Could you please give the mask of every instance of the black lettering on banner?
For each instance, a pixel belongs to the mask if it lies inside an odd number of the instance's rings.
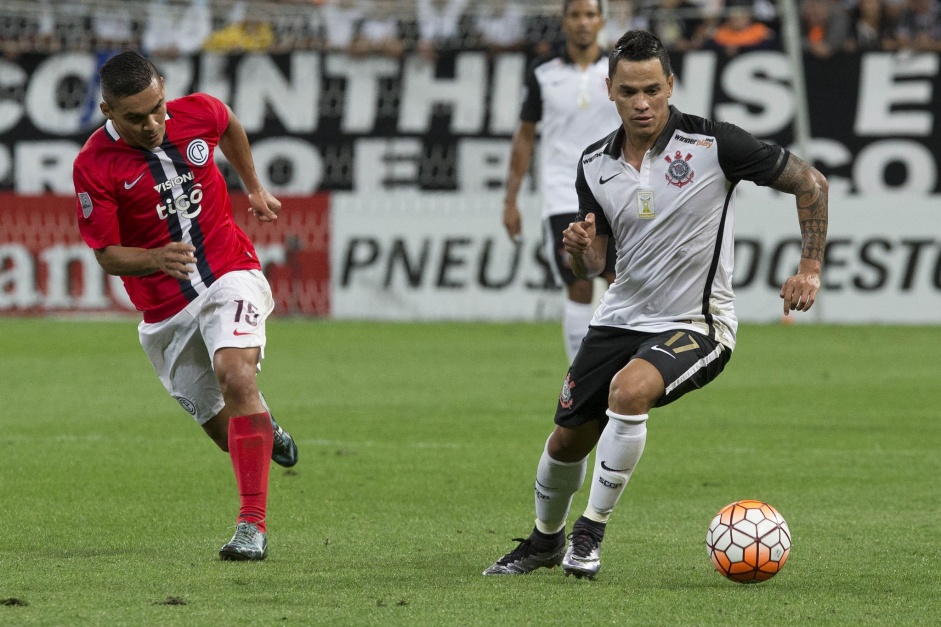
[[[735,270],[733,276],[733,289],[737,289],[747,287],[754,281],[758,273],[761,258],[762,248],[760,240],[742,238],[735,240],[734,245]],[[747,254],[747,258],[743,264],[742,260],[742,256]],[[744,265],[744,272],[741,271]]]
[[[843,287],[842,281],[831,281],[834,270],[846,267],[848,262],[846,258],[840,258],[836,249],[850,246],[852,240],[845,238],[827,240],[825,250],[823,268],[824,279],[822,287],[829,291],[841,291]]]
[[[348,244],[346,256],[344,260],[341,283],[344,287],[350,285],[350,280],[354,271],[368,267],[376,261],[379,256],[380,248],[378,241],[372,238],[352,238]],[[364,257],[357,254],[361,249],[366,253]]]
[[[938,251],[938,255],[936,259],[933,279],[934,286],[937,290],[941,290],[941,246],[939,246]]]
[[[545,246],[539,244],[533,245],[533,258],[536,262],[538,267],[542,272],[542,281],[536,281],[528,280],[525,285],[527,289],[540,291],[553,290],[562,287],[557,281],[552,268],[546,256]]]
[[[911,291],[914,284],[915,276],[917,271],[918,261],[923,248],[934,244],[934,240],[904,240],[900,243],[909,250],[908,260],[905,266],[903,277],[900,287],[901,291]]]
[[[254,140],[285,144],[284,138],[296,147],[259,166],[263,176],[304,187],[320,183],[323,190],[366,192],[375,184],[386,190],[412,186],[422,190],[475,190],[492,182],[490,171],[464,173],[468,181],[460,181],[460,169],[454,166],[463,139],[508,141],[512,129],[495,122],[495,112],[516,106],[511,89],[497,88],[520,77],[507,74],[519,52],[499,53],[480,66],[481,49],[464,49],[440,56],[433,67],[432,90],[449,87],[430,104],[427,91],[404,89],[416,80],[424,82],[425,65],[412,63],[417,53],[411,51],[389,67],[368,69],[368,62],[351,69],[343,53],[327,51],[313,59],[308,52],[224,56],[218,66],[208,54],[194,55],[164,69],[181,94],[197,91],[209,81],[225,84],[233,102],[245,102],[238,113]],[[941,72],[932,64],[902,68],[880,51],[820,59],[805,52],[804,72],[815,138],[826,142],[842,156],[816,162],[826,177],[845,181],[855,196],[877,191],[922,194],[941,192],[941,127],[937,102],[928,96],[941,92]],[[734,111],[739,125],[773,144],[788,145],[794,143],[792,108],[771,106],[779,96],[780,82],[755,69],[771,58],[786,59],[784,52],[762,50],[728,57],[714,50],[670,54],[678,78],[706,111]],[[74,115],[73,103],[41,98],[32,106],[11,106],[4,117],[0,154],[13,156],[0,178],[0,189],[27,194],[41,193],[46,189],[72,194],[68,178],[60,176],[63,165],[71,161],[87,137],[86,117]],[[65,54],[23,54],[5,60],[4,89],[13,93],[54,93],[74,76]],[[302,99],[301,85],[312,81],[332,96],[313,106]],[[457,120],[461,103],[472,103],[484,113],[468,123]],[[365,84],[366,92],[380,95],[362,107],[344,107]],[[322,176],[310,174],[305,155],[326,167]],[[288,86],[282,95],[270,87],[272,71]],[[356,146],[361,141],[382,155],[369,154],[368,165],[357,164],[369,152]],[[695,146],[696,139],[680,134],[678,141]],[[238,185],[234,171],[227,167],[229,185]],[[583,158],[586,163],[602,154],[598,151]],[[422,112],[406,122],[405,112]],[[894,130],[886,136],[886,124]]]
[[[392,286],[393,272],[399,261],[404,269],[407,282],[410,287],[417,287],[421,285],[430,252],[431,245],[428,237],[423,240],[420,253],[413,266],[409,258],[406,241],[401,238],[395,238],[389,256],[383,285],[387,288]]]
[[[455,252],[458,247],[467,246],[471,244],[470,238],[447,238],[444,242],[444,248],[442,253],[437,282],[437,286],[442,288],[459,289],[465,286],[465,283],[456,281],[449,279],[449,270],[452,268],[458,268],[464,266],[466,262],[466,257],[457,256]]]
[[[886,252],[891,252],[893,248],[892,244],[888,239],[876,238],[867,241],[863,244],[860,250],[859,257],[864,267],[872,269],[874,273],[874,281],[865,281],[863,275],[857,274],[853,279],[853,285],[858,289],[862,291],[875,291],[883,288],[886,284],[888,277],[888,269],[885,261],[874,256],[874,249],[880,248]]]
[[[478,284],[485,289],[499,290],[508,287],[514,280],[518,271],[522,248],[524,248],[520,245],[515,245],[511,265],[508,273],[505,279],[501,280],[491,280],[488,276],[488,269],[490,265],[493,250],[495,243],[493,238],[487,238],[481,255],[478,276]]]
[[[781,265],[788,247],[796,249],[798,253],[798,258],[802,248],[801,239],[783,239],[775,247],[771,256],[767,279],[767,284],[769,288],[777,290],[781,288],[785,281],[796,271],[796,267],[779,271],[779,265]]]

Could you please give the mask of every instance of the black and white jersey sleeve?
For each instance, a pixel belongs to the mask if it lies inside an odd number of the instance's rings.
[[[751,181],[761,186],[771,186],[786,166],[789,154],[784,148],[762,142],[739,127],[726,123],[713,123],[717,143],[719,163],[727,179],[734,184],[742,180]]]
[[[576,183],[576,191],[578,195],[579,203],[579,208],[576,219],[578,221],[584,221],[589,213],[595,213],[596,234],[610,236],[612,233],[611,227],[602,207],[598,202],[590,188],[586,179],[582,160],[579,160],[577,168]]]
[[[536,123],[542,121],[542,96],[540,84],[536,77],[535,70],[540,63],[538,59],[532,62],[528,68],[526,73],[520,117],[521,121]]]

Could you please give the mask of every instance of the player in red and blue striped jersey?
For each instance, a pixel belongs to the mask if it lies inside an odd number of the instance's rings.
[[[76,159],[73,170],[79,230],[105,272],[122,277],[130,299],[144,317],[139,327],[139,339],[165,389],[187,410],[222,450],[229,452],[236,475],[241,504],[234,538],[220,550],[221,559],[256,560],[267,557],[266,516],[269,458],[286,467],[297,462],[297,448],[291,436],[277,425],[258,389],[256,377],[264,355],[266,318],[273,309],[272,294],[251,241],[235,223],[226,183],[213,158],[217,146],[235,168],[248,192],[251,213],[261,222],[275,221],[281,205],[257,179],[247,135],[229,106],[206,94],[196,94],[166,102],[163,79],[150,61],[134,52],[123,52],[101,66],[102,111],[108,121],[90,137]]]

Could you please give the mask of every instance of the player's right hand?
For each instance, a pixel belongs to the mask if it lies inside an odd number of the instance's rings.
[[[521,223],[521,214],[515,202],[508,202],[504,204],[503,219],[503,223],[510,238],[515,242],[520,242],[522,228]]]
[[[189,274],[196,268],[195,246],[182,242],[172,242],[163,248],[153,249],[155,257],[155,264],[159,270],[172,277],[181,280],[189,280]]]
[[[583,255],[590,247],[596,235],[595,213],[588,213],[584,221],[570,223],[569,227],[563,231],[563,244],[566,250],[570,255],[577,256]]]

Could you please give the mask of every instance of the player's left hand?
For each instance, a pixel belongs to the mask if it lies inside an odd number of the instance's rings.
[[[563,244],[567,252],[573,256],[580,256],[586,252],[590,247],[596,235],[595,213],[588,213],[583,221],[570,223],[568,227],[563,232]]]
[[[270,222],[276,220],[282,204],[269,192],[265,188],[261,188],[257,191],[249,192],[248,197],[250,204],[248,211],[261,222]]]
[[[788,278],[783,285],[779,295],[783,300],[783,309],[785,315],[794,310],[805,312],[809,310],[815,301],[816,296],[820,288],[820,274],[819,267],[815,269],[807,268],[802,260],[798,273]]]

